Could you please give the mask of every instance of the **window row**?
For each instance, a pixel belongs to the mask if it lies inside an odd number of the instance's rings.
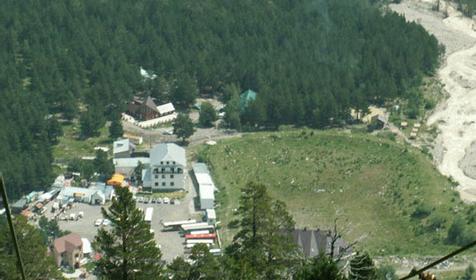
[[[164,175],[163,173],[161,176],[162,179],[165,179],[166,177],[165,173]],[[174,175],[172,174],[170,174],[170,178],[173,179],[174,177]],[[159,177],[159,175],[155,175],[155,179],[158,179]]]
[[[165,187],[167,185],[166,182],[162,182],[161,185],[163,187]],[[174,186],[174,182],[170,182],[171,183],[169,184],[172,188]],[[155,182],[155,186],[158,187],[159,185],[159,183],[157,182]]]

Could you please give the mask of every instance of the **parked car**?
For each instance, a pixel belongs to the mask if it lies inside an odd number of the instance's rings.
[[[152,198],[150,202],[152,203],[156,203],[156,199],[154,198]]]
[[[163,203],[163,199],[159,197],[159,199],[158,197],[156,202],[159,204]]]
[[[170,203],[170,199],[168,197],[164,197],[166,198],[163,198],[163,203],[165,204],[169,204]]]
[[[109,226],[111,223],[112,222],[108,219],[104,219],[102,223],[104,226]]]
[[[143,197],[137,197],[137,202],[143,202]]]
[[[148,204],[149,202],[149,198],[144,198],[144,203]]]
[[[95,226],[99,226],[103,223],[103,219],[97,219],[94,224]]]
[[[84,217],[84,213],[85,212],[81,211],[79,212],[78,213],[78,218],[83,218]]]

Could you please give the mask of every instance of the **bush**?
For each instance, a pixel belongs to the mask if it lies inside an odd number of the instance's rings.
[[[430,206],[422,202],[418,204],[415,210],[412,214],[412,218],[422,219],[430,215],[432,210]]]
[[[457,217],[453,222],[452,224],[448,230],[447,238],[446,240],[448,244],[457,245],[464,245],[471,241],[472,239],[471,233],[463,219],[461,217]]]

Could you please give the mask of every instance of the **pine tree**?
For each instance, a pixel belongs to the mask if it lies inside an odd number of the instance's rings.
[[[240,111],[239,98],[239,94],[235,93],[236,94],[232,94],[226,105],[225,110],[224,122],[226,127],[239,130],[241,129]]]
[[[217,120],[217,116],[216,112],[214,108],[211,104],[207,102],[203,102],[200,107],[199,124],[203,127],[209,127],[213,126],[213,122]]]
[[[305,264],[301,267],[296,276],[295,279],[306,280],[344,280],[345,278],[339,270],[337,263],[329,256],[323,254],[312,259],[311,262]]]
[[[359,252],[350,260],[350,265],[349,280],[374,280],[376,277],[376,269],[372,260],[367,252],[363,253]]]
[[[240,226],[240,231],[235,235],[233,244],[227,249],[227,253],[235,260],[238,265],[238,269],[233,273],[241,273],[242,270],[251,270],[254,274],[260,278],[269,279],[275,279],[290,273],[295,264],[297,253],[295,246],[290,238],[290,233],[294,226],[294,222],[289,214],[286,210],[283,202],[271,200],[264,185],[250,182],[242,191],[238,212],[241,217]]]
[[[133,199],[132,194],[127,188],[116,188],[116,197],[113,199],[112,204],[108,210],[102,208],[102,213],[105,218],[110,220],[112,229],[108,230],[104,228],[99,229],[93,245],[95,249],[102,257],[96,262],[98,274],[105,279],[120,279],[124,280],[135,279],[163,279],[163,263],[161,259],[161,253],[154,240],[153,235],[150,231],[150,225],[144,221],[143,213],[137,208]]]
[[[53,258],[47,254],[47,247],[45,246],[41,231],[33,226],[28,224],[25,218],[21,216],[17,216],[14,220],[14,225],[24,266],[27,279],[49,280],[50,279],[63,279],[54,262]],[[17,267],[16,257],[9,229],[3,220],[0,224],[0,255],[0,279],[9,280],[21,280],[20,272]]]
[[[53,144],[57,144],[58,142],[58,137],[64,136],[63,135],[63,130],[61,125],[55,117],[50,117],[52,118],[48,119],[47,128],[48,138],[50,143]]]
[[[96,152],[96,156],[93,163],[95,168],[98,173],[102,175],[105,179],[110,178],[114,171],[114,166],[112,160],[109,159],[107,153],[101,150],[97,150]]]
[[[187,115],[183,114],[179,114],[176,119],[173,126],[173,131],[175,135],[179,138],[181,138],[183,143],[185,143],[186,139],[193,135],[194,131],[195,131],[194,126],[192,121]]]
[[[122,124],[120,119],[115,118],[111,123],[111,124],[109,128],[109,136],[112,140],[116,140],[117,138],[122,137],[123,133],[124,133]]]

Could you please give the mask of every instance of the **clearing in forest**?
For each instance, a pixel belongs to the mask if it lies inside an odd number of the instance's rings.
[[[230,242],[236,230],[228,225],[238,217],[233,214],[239,203],[240,190],[249,180],[266,184],[272,197],[284,201],[299,227],[317,227],[328,230],[333,224],[334,219],[338,218],[345,237],[348,241],[360,240],[359,245],[377,255],[398,254],[439,254],[449,249],[444,243],[448,229],[455,217],[459,215],[467,220],[473,209],[460,201],[452,183],[438,172],[427,157],[419,151],[386,138],[366,134],[337,131],[292,130],[288,131],[248,134],[240,138],[221,141],[215,146],[204,147],[198,154],[199,159],[207,161],[211,168],[215,182],[219,189],[217,210],[222,224],[222,233],[225,243]]]

